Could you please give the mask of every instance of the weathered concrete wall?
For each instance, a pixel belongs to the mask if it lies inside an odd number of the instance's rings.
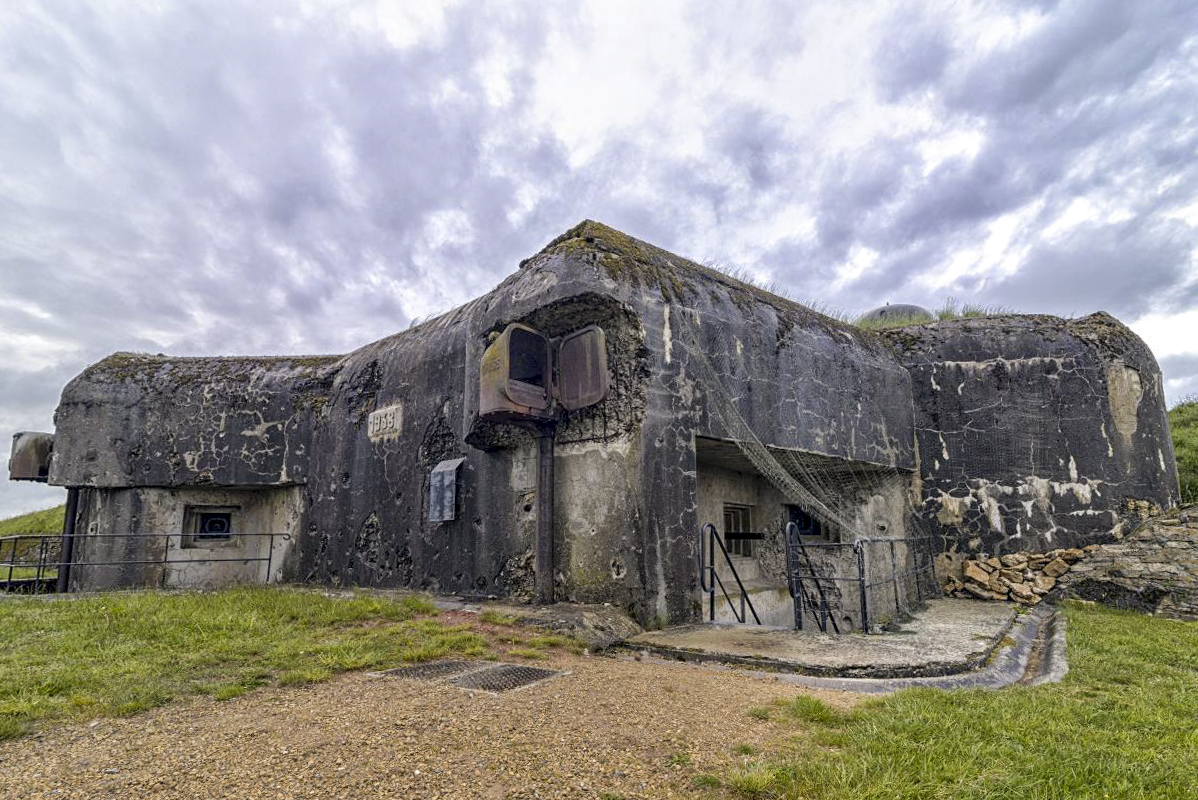
[[[746,421],[763,444],[859,461],[907,468],[914,467],[910,376],[878,340],[800,306],[594,223],[586,223],[558,238],[527,265],[536,269],[591,269],[591,280],[634,310],[644,330],[644,347],[648,355],[648,405],[640,435],[642,492],[653,501],[641,508],[644,586],[653,606],[640,612],[641,621],[695,619],[694,599],[698,592],[696,560],[701,519],[694,492],[696,465],[695,437],[731,438],[713,405],[720,395],[710,385],[717,380],[728,388],[734,413]]]
[[[580,602],[614,602],[624,606],[633,605],[644,597],[645,576],[643,568],[639,506],[632,501],[641,494],[633,482],[639,471],[638,439],[626,437],[607,446],[592,442],[558,445],[556,460],[555,514],[558,521],[556,534],[559,569],[558,584],[564,597]]]
[[[297,540],[303,517],[303,491],[297,487],[244,489],[139,487],[135,488],[83,489],[70,585],[76,590],[98,590],[129,587],[213,587],[244,583],[257,584],[277,580]],[[227,542],[189,542],[182,535],[187,507],[218,507],[234,509],[234,538]],[[264,533],[286,534],[291,538],[256,536]]]
[[[295,579],[348,584],[413,586],[434,591],[530,599],[533,582],[533,553],[537,503],[535,447],[531,429],[478,420],[478,361],[490,335],[519,320],[554,338],[595,323],[606,331],[613,385],[607,399],[593,408],[561,413],[557,421],[557,479],[558,589],[561,599],[598,600],[643,606],[646,593],[639,556],[637,427],[646,407],[639,323],[627,307],[576,284],[563,272],[518,272],[491,295],[415,329],[366,347],[349,356],[332,389],[327,421],[318,428],[314,442],[313,473],[322,477],[309,483],[310,530],[291,574]],[[440,460],[465,456],[460,472],[456,518],[448,523],[427,521],[428,474]],[[371,439],[366,418],[378,408],[401,409],[395,434]]]
[[[534,442],[528,429],[478,420],[478,361],[491,336],[519,321],[555,338],[595,323],[606,331],[613,388],[602,404],[557,416],[557,584],[560,598],[618,603],[644,622],[695,618],[697,533],[695,436],[727,436],[720,415],[712,413],[714,373],[736,394],[732,403],[765,444],[908,469],[915,465],[908,374],[879,342],[804,308],[591,222],[557,239],[489,294],[437,319],[334,359],[178,359],[120,354],[97,364],[67,386],[60,406],[54,484],[100,488],[92,500],[108,504],[107,525],[120,526],[139,516],[142,498],[117,491],[126,488],[301,486],[303,531],[282,572],[288,580],[417,588],[474,595],[531,596],[536,505]],[[456,520],[430,524],[426,507],[430,471],[440,460],[461,457]],[[387,430],[370,433],[370,414],[388,408]]]
[[[964,551],[1000,554],[1022,550],[1041,551],[1108,540],[1122,529],[1132,506],[1138,503],[1167,508],[1177,503],[1177,480],[1158,366],[1144,343],[1109,315],[1099,313],[1074,321],[1042,316],[1008,316],[937,323],[886,332],[885,337],[911,372],[926,523]]]
[[[873,336],[597,224],[586,222],[558,238],[488,294],[446,315],[338,358],[194,359],[118,355],[92,367],[67,387],[58,414],[52,484],[92,487],[89,502],[109,504],[95,519],[114,526],[132,524],[146,498],[127,489],[294,487],[302,530],[281,572],[287,580],[416,588],[465,594],[531,598],[536,517],[536,449],[530,429],[478,419],[479,360],[489,341],[510,323],[521,322],[555,338],[595,323],[605,330],[613,388],[603,403],[556,416],[556,586],[561,599],[613,602],[647,623],[696,619],[698,531],[711,509],[699,506],[697,437],[728,439],[741,418],[763,444],[843,466],[823,489],[856,533],[911,534],[901,521],[908,476],[919,475],[926,517],[960,547],[998,552],[1100,539],[1118,528],[1128,499],[1167,507],[1177,492],[1157,367],[1142,343],[1107,316],[1074,321],[1021,317],[936,324]],[[455,520],[428,522],[429,472],[441,460],[461,457]],[[767,572],[779,569],[780,539],[761,546]]]
[[[554,338],[597,323],[606,333],[613,384],[608,399],[594,408],[560,413],[557,422],[557,586],[562,599],[616,602],[645,622],[694,618],[696,533],[694,436],[714,429],[700,381],[688,367],[692,342],[678,340],[668,318],[672,307],[698,312],[715,331],[723,316],[732,336],[716,336],[703,348],[753,387],[741,407],[767,441],[888,463],[913,464],[910,405],[884,398],[905,392],[910,377],[881,347],[860,341],[810,312],[737,283],[591,223],[557,240],[489,295],[443,317],[347,356],[331,390],[326,422],[315,431],[310,489],[310,531],[296,563],[296,579],[379,585],[410,585],[437,591],[528,597],[531,593],[536,504],[533,434],[516,426],[479,421],[477,414],[478,361],[491,335],[518,321]],[[440,459],[463,455],[458,520],[430,525],[424,508],[429,471]],[[364,421],[371,410],[402,407],[402,430],[389,440],[371,441]]]
[[[312,427],[324,405],[335,368],[337,357],[229,358],[184,358],[118,353],[88,368],[65,388],[55,416],[57,458],[51,462],[50,482],[55,485],[105,487],[212,485],[235,486],[285,485],[305,482]]]

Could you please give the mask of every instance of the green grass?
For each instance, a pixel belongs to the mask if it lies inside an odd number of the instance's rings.
[[[5,582],[11,577],[13,580],[37,577],[37,568],[24,566],[18,567],[13,567],[10,574],[9,567],[0,567],[0,582]],[[43,580],[54,580],[57,576],[57,568],[43,568],[41,576]]]
[[[800,695],[784,705],[785,712],[789,717],[802,722],[821,724],[832,724],[840,718],[840,712],[821,699],[808,695]]]
[[[1185,399],[1169,411],[1169,419],[1171,428],[1180,483],[1182,503],[1198,503],[1198,396]]]
[[[479,618],[483,623],[507,626],[514,625],[517,621],[515,617],[510,615],[506,615],[493,610],[485,610],[480,613]]]
[[[62,532],[65,512],[65,505],[60,505],[56,507],[8,518],[0,521],[0,536],[7,536],[17,534],[53,534]]]
[[[9,599],[0,604],[0,738],[19,736],[39,721],[130,714],[191,694],[208,694],[224,701],[263,684],[295,685],[323,680],[345,670],[390,666],[459,654],[476,657],[488,654],[488,641],[467,626],[448,626],[428,617],[438,614],[433,604],[419,597],[392,599],[362,594],[351,598],[329,598],[315,591],[277,587],[254,587],[207,593],[117,593],[58,600],[33,598]]]
[[[734,796],[800,798],[807,800],[975,800],[1005,798],[1163,800],[1198,797],[1198,625],[1091,606],[1068,603],[1070,672],[1063,683],[992,691],[912,689],[869,702],[848,714],[803,700],[777,719],[795,735],[791,746],[759,761],[729,772],[722,781]]]
[[[548,657],[540,650],[529,648],[513,648],[508,651],[508,654],[522,658],[532,660],[543,660]]]

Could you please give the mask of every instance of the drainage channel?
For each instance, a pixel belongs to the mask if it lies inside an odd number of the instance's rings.
[[[375,674],[381,677],[392,677],[429,682],[447,683],[463,689],[483,691],[491,693],[502,693],[525,687],[555,677],[568,674],[562,671],[523,665],[480,661],[448,660],[400,667]]]
[[[733,671],[739,674],[770,679],[801,686],[840,691],[881,694],[916,687],[951,689],[966,688],[1001,688],[1013,685],[1033,685],[1060,681],[1068,670],[1065,645],[1065,619],[1056,609],[1047,605],[1042,605],[1018,619],[1007,634],[1011,644],[996,649],[985,666],[974,671],[938,676],[879,678],[839,678],[760,670],[704,662],[703,667]],[[677,660],[644,655],[642,660],[658,663],[677,663]]]

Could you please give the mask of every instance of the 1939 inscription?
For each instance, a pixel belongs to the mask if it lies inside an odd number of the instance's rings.
[[[373,440],[399,436],[402,428],[402,404],[395,404],[372,412],[368,418],[368,437]]]

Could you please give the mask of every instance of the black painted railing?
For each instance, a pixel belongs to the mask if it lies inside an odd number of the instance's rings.
[[[95,568],[115,568],[133,566],[193,565],[219,563],[266,563],[264,582],[270,583],[276,541],[291,541],[290,533],[268,533],[234,532],[229,544],[197,541],[203,536],[191,533],[135,533],[59,535],[24,534],[0,537],[0,592],[43,593],[57,591],[59,572]],[[137,554],[124,558],[109,557],[98,560],[88,560],[81,551],[80,545],[88,545],[91,550],[97,543],[112,540],[158,540],[162,542],[162,557],[147,557],[149,548],[136,548]],[[268,538],[265,555],[238,554],[241,540]],[[62,558],[63,542],[72,539],[66,550],[73,556]],[[179,547],[170,547],[171,540],[178,540]],[[182,546],[189,541],[196,542],[190,546]]]
[[[761,625],[760,619],[737,572],[734,564],[722,538],[713,524],[709,523],[702,528],[700,536],[699,561],[700,587],[709,597],[709,620],[714,621],[716,617],[716,588],[718,587],[729,607],[739,623],[746,623],[746,612],[751,613],[754,623]],[[740,596],[739,609],[729,593],[716,567],[715,556],[717,547],[732,577]],[[760,535],[751,535],[756,539]]]
[[[794,524],[790,522],[786,531],[788,584],[795,606],[795,628],[803,630],[805,617],[810,616],[821,632],[841,632],[836,618],[839,594],[832,600],[827,595],[840,584],[854,586],[858,595],[860,630],[873,633],[871,611],[882,602],[877,596],[878,592],[886,593],[884,603],[889,604],[892,593],[895,615],[910,611],[923,604],[925,593],[931,594],[936,591],[934,543],[939,541],[939,537],[929,535],[909,537],[862,537],[850,542],[804,541]],[[819,575],[811,557],[813,552],[851,551],[857,575]],[[915,604],[911,604],[909,586],[913,586]]]

